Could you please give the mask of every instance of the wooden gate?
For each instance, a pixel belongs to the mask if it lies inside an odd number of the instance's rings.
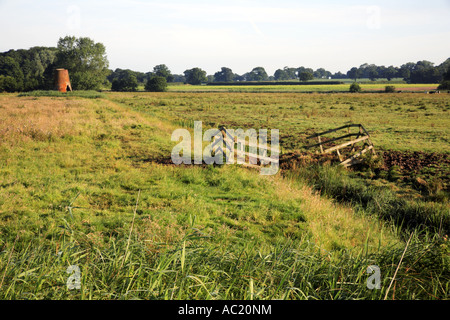
[[[366,152],[371,151],[373,158],[377,156],[372,142],[371,142],[369,134],[362,124],[350,124],[309,136],[307,139],[317,138],[318,143],[306,147],[308,149],[319,147],[321,153],[325,154],[336,151],[340,161],[340,164],[346,167],[362,162],[358,158]],[[323,136],[347,129],[347,133],[341,136],[328,138]],[[350,148],[351,156],[345,159],[344,154],[345,148]],[[350,137],[350,140],[335,146],[334,142],[345,139]],[[351,132],[351,128],[358,128],[358,132]],[[362,148],[360,148],[361,142],[362,144]]]
[[[276,147],[268,146],[268,143],[258,143],[258,137],[249,137],[248,142],[245,136],[241,137],[230,133],[231,130],[228,130],[222,126],[218,130],[222,133],[224,147],[223,149],[219,139],[212,145],[214,152],[221,152],[224,154],[226,163],[235,163],[250,167],[259,167],[273,164],[279,167],[279,158],[280,150],[279,145]]]

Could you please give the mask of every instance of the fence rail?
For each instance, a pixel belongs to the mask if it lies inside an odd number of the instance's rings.
[[[279,166],[279,158],[280,150],[279,145],[276,147],[269,146],[267,142],[263,143],[255,143],[250,140],[258,141],[257,137],[249,137],[248,141],[245,136],[241,137],[231,133],[225,127],[221,126],[218,130],[222,133],[223,141],[225,146],[224,150],[217,140],[213,145],[214,152],[223,152],[226,158],[227,163],[235,163],[250,167],[260,167],[265,165],[272,164]]]
[[[308,149],[318,147],[320,148],[320,152],[324,154],[336,151],[340,161],[340,164],[346,167],[362,162],[358,159],[367,152],[371,150],[373,158],[377,156],[369,134],[362,124],[349,124],[333,129],[329,130],[309,136],[307,139],[312,139],[317,138],[318,143],[305,147]],[[355,152],[357,144],[363,142],[363,148],[346,159],[341,152],[344,148],[351,147],[350,152],[351,153]],[[347,129],[347,134],[340,136],[327,139],[323,142],[322,139],[325,135],[336,132]],[[325,144],[329,144],[349,137],[351,141],[347,141],[338,145],[328,147],[324,148]],[[350,132],[351,128],[359,128],[358,132]],[[354,139],[351,137],[357,137]]]

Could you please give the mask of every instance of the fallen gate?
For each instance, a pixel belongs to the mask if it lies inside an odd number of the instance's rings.
[[[280,149],[278,143],[275,148],[271,145],[268,145],[267,141],[261,143],[261,139],[259,142],[257,137],[252,137],[236,135],[235,132],[224,127],[220,126],[218,129],[217,134],[221,134],[222,139],[215,141],[212,145],[214,153],[220,152],[224,154],[226,163],[235,163],[250,167],[261,167],[269,164],[278,167],[279,165],[279,159]],[[223,150],[221,140],[223,141],[225,147]]]
[[[324,154],[336,152],[339,158],[341,165],[348,167],[361,162],[358,158],[370,150],[373,157],[377,157],[374,147],[369,134],[362,124],[349,124],[344,126],[309,136],[307,139],[312,139],[317,138],[318,143],[305,147],[308,149],[319,147],[321,153]],[[341,136],[329,138],[323,136],[347,129],[347,133]],[[346,148],[350,148],[350,152],[351,156],[345,159],[344,150]],[[335,146],[334,143],[340,140],[347,139],[345,138],[350,138],[350,140]],[[351,128],[358,128],[358,132],[351,132]]]

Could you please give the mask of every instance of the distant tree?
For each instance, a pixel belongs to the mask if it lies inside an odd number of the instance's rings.
[[[388,86],[385,86],[385,92],[388,93],[394,93],[395,91],[395,86],[391,86],[392,85]]]
[[[308,71],[303,71],[299,73],[299,78],[300,80],[305,82],[309,80],[312,80],[314,77],[312,72]]]
[[[362,89],[361,89],[360,85],[356,82],[355,82],[351,84],[349,91],[353,93],[357,92],[361,92]]]
[[[138,85],[137,77],[136,76],[134,72],[130,70],[123,70],[121,73],[120,77],[115,79],[112,81],[111,90],[114,91],[119,91],[130,92],[137,91]]]
[[[285,70],[281,69],[277,69],[274,74],[274,79],[278,81],[283,80],[289,80],[290,78],[288,74]]]
[[[411,73],[414,70],[415,64],[416,63],[410,62],[407,63],[402,65],[399,69],[398,75],[404,79],[402,80],[409,82]]]
[[[443,78],[441,83],[438,88],[440,90],[450,90],[450,65],[447,70],[443,75]]]
[[[19,91],[23,90],[23,84],[24,76],[19,64],[13,57],[7,56],[0,56],[0,74],[4,77],[2,81],[3,85],[2,91],[12,92]]]
[[[357,79],[361,77],[361,70],[356,67],[352,67],[347,73],[348,78],[356,80],[355,81],[356,83]]]
[[[331,72],[328,71],[323,68],[318,68],[313,74],[315,78],[320,78],[318,79],[325,78],[331,77]]]
[[[450,58],[449,58],[447,59],[443,62],[443,63],[438,66],[439,71],[442,75],[443,77],[444,75],[450,67]]]
[[[0,92],[14,92],[18,91],[17,87],[18,89],[17,83],[14,77],[2,75],[0,75]]]
[[[195,68],[184,71],[184,74],[186,78],[186,83],[194,85],[198,85],[202,83],[207,81],[206,72],[200,68],[197,67]]]
[[[167,91],[167,81],[165,77],[154,75],[146,82],[145,89],[146,91],[155,92],[163,92]]]
[[[95,90],[100,88],[108,73],[108,63],[105,46],[101,43],[95,43],[92,39],[85,37],[77,38],[73,36],[67,36],[63,38],[60,38],[57,45],[58,51],[55,64],[56,67],[68,69],[72,87],[77,90]]]
[[[221,71],[216,72],[214,75],[214,81],[217,82],[232,82],[234,79],[234,74],[231,69],[226,67],[222,67],[221,70]]]
[[[163,77],[165,78],[167,82],[173,82],[174,77],[168,67],[165,64],[161,64],[156,66],[153,68],[153,73],[157,76]]]
[[[371,81],[375,81],[379,76],[379,75],[376,69],[374,68],[368,71],[368,76]]]
[[[411,83],[439,83],[442,79],[442,75],[439,71],[439,68],[435,67],[433,63],[425,60],[421,61],[418,61],[414,67],[410,74],[410,79],[409,79]]]
[[[173,82],[182,82],[182,83],[186,82],[186,77],[184,75],[174,74],[173,77]]]
[[[294,80],[298,79],[297,72],[297,68],[294,68],[288,67],[287,66],[283,68],[283,71],[285,71],[287,75],[289,80]]]
[[[45,77],[46,69],[50,67],[54,61],[57,49],[56,48],[42,47],[33,47],[29,49],[9,50],[8,52],[0,53],[0,57],[4,58],[8,57],[13,59],[20,70],[20,75],[17,71],[14,77],[17,84],[21,88],[15,88],[21,91],[27,91],[39,89],[45,89],[47,85]],[[52,75],[53,69],[48,71],[51,82],[50,87],[53,87],[53,79]],[[9,75],[10,71],[4,69],[0,74]]]
[[[235,82],[236,81],[245,81],[246,77],[245,79],[245,75],[240,75],[235,73],[233,78]]]
[[[264,68],[262,67],[256,67],[252,69],[252,71],[247,74],[246,79],[248,81],[264,81],[268,80],[268,76]]]
[[[141,72],[137,71],[133,71],[136,77],[139,84],[144,84],[147,79],[147,77],[146,73]]]
[[[390,66],[385,70],[384,75],[384,77],[387,78],[388,81],[391,81],[397,75],[398,71],[395,67],[391,66]]]
[[[334,79],[343,79],[347,78],[347,75],[342,73],[339,71],[337,72],[331,76],[333,80]]]
[[[303,72],[308,72],[312,74],[314,74],[314,70],[310,68],[307,68],[302,66],[298,68],[297,67],[296,72],[297,78],[300,78],[300,74]]]

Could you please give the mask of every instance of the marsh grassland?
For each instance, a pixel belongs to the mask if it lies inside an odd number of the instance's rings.
[[[396,299],[448,299],[450,279],[448,178],[449,174],[450,98],[449,94],[397,93],[338,93],[258,92],[169,92],[162,93],[104,93],[82,92],[64,96],[46,93],[0,94],[0,299]],[[230,128],[279,128],[283,165],[276,176],[261,176],[259,172],[235,165],[213,166],[177,166],[167,162],[175,142],[171,141],[171,133],[178,128],[193,129],[193,121],[202,121],[205,129],[224,125]],[[313,161],[296,162],[284,155],[304,155],[307,135],[348,123],[361,123],[368,129],[384,163],[371,162],[365,167],[346,170],[333,163]],[[381,289],[368,289],[367,267],[375,264],[381,269]],[[74,265],[80,268],[80,288],[69,290],[67,268]],[[419,165],[405,165],[417,157]]]

